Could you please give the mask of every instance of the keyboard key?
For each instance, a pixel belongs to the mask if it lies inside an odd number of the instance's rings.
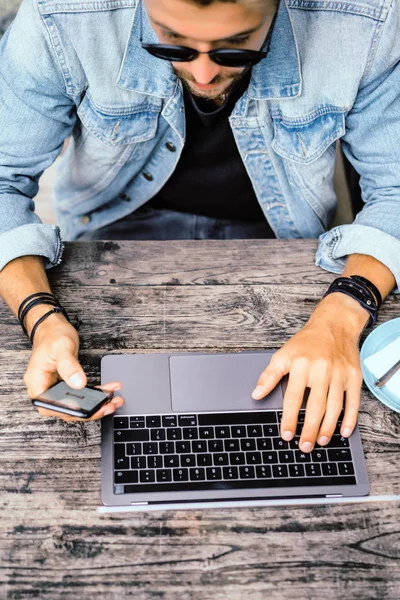
[[[209,440],[208,443],[208,451],[211,452],[222,452],[223,450],[223,441],[221,440]]]
[[[262,452],[262,459],[264,464],[270,464],[277,463],[279,462],[278,458],[278,454],[275,450],[270,452]]]
[[[137,429],[144,428],[145,426],[145,420],[144,416],[133,416],[131,417],[130,418],[130,428],[133,429]]]
[[[148,456],[147,459],[147,465],[148,469],[162,468],[163,464],[163,457],[159,455],[155,456]]]
[[[195,440],[199,438],[198,428],[194,427],[190,427],[192,428],[183,428],[183,439],[186,440]]]
[[[203,440],[201,441],[193,441],[192,444],[192,452],[198,453],[200,452],[204,453],[208,451],[207,445],[207,441]]]
[[[160,416],[152,415],[146,417],[146,427],[149,428],[160,428],[161,426],[161,418]]]
[[[257,466],[256,469],[256,474],[257,478],[263,479],[272,477],[272,474],[271,467],[267,465],[263,465],[261,466]]]
[[[264,435],[268,437],[278,437],[279,435],[279,430],[278,425],[264,425],[263,428]]]
[[[143,429],[136,430],[120,430],[114,431],[114,442],[140,442],[148,441],[150,438],[149,430]]]
[[[205,469],[203,468],[191,468],[190,470],[189,468],[190,480],[193,481],[198,481],[205,480],[206,478]]]
[[[210,467],[206,469],[206,472],[207,480],[217,480],[222,479],[222,471],[220,467]]]
[[[175,467],[179,467],[180,465],[179,455],[166,455],[168,456],[164,456],[164,467],[167,467],[171,468]]]
[[[349,447],[349,442],[348,438],[345,438],[339,435],[333,435],[327,447],[330,448],[345,448]]]
[[[114,417],[113,423],[114,429],[125,429],[129,428],[129,419],[128,417],[120,416],[116,416],[118,417]]]
[[[232,437],[237,438],[246,437],[246,427],[244,426],[233,426],[232,428],[231,426]]]
[[[219,425],[223,426],[230,425],[240,425],[256,423],[276,423],[276,416],[275,411],[256,412],[250,411],[252,412],[222,413],[218,413],[202,414],[198,415],[199,425],[210,425],[214,426]]]
[[[151,470],[141,470],[139,473],[141,483],[150,483],[155,481],[155,471]]]
[[[131,459],[131,469],[142,469],[146,468],[146,457],[144,456],[132,456]]]
[[[170,440],[181,440],[182,438],[182,433],[181,429],[177,428],[170,428],[168,429],[167,430],[167,439]]]
[[[114,457],[117,458],[123,458],[126,456],[125,451],[125,444],[115,444],[114,447]]]
[[[156,471],[156,476],[157,482],[168,482],[172,481],[172,470],[170,469],[161,469]]]
[[[255,470],[253,466],[243,466],[239,467],[239,473],[240,479],[251,479],[255,478]]]
[[[329,449],[328,452],[328,456],[330,461],[335,462],[344,462],[351,461],[352,459],[351,453],[350,449],[344,448],[342,449]]]
[[[176,452],[179,453],[186,453],[184,454],[190,453],[191,449],[191,446],[190,441],[177,441],[175,445],[176,447]]]
[[[200,439],[212,439],[215,437],[214,434],[214,428],[212,427],[200,427],[199,430],[199,435]]]
[[[336,465],[335,464],[327,463],[323,463],[322,466],[322,473],[327,476],[333,476],[338,475],[338,470]]]
[[[178,418],[178,425],[181,427],[196,427],[197,425],[197,416],[195,415],[179,415]]]
[[[150,442],[148,443],[144,443],[143,446],[143,454],[149,455],[150,454],[158,454],[158,443],[156,442]]]
[[[353,475],[354,473],[354,468],[352,464],[353,463],[342,462],[344,463],[338,463],[338,469],[340,474],[343,475]]]
[[[248,425],[247,427],[247,431],[248,437],[260,437],[263,435],[262,430],[262,426],[260,425]]]
[[[138,473],[135,471],[130,471],[127,470],[123,471],[115,471],[114,476],[114,480],[115,484],[136,483],[138,482]]]
[[[310,477],[313,476],[321,476],[321,466],[318,464],[311,463],[305,465],[306,473],[306,475]]]
[[[295,451],[294,456],[295,454],[295,459],[297,463],[307,463],[311,462],[311,457],[309,453],[303,453],[300,451]]]
[[[230,438],[231,436],[229,427],[216,427],[215,430],[215,434],[216,438]]]
[[[130,467],[130,462],[129,457],[119,457],[115,456],[114,461],[115,470],[116,469],[129,469]]]
[[[224,447],[225,451],[231,452],[240,450],[240,446],[238,438],[233,440],[231,439],[228,440],[224,440]]]
[[[165,440],[165,435],[166,437],[165,430],[163,429],[152,429],[150,430],[150,434],[151,440],[159,441],[164,440]]]
[[[245,451],[249,451],[256,450],[256,441],[253,439],[242,439],[240,440],[241,450]]]
[[[292,450],[298,450],[299,448],[299,442],[300,438],[296,437],[289,442],[289,448]]]
[[[289,475],[292,477],[304,477],[305,475],[304,466],[301,464],[293,464],[289,465]]]
[[[162,426],[165,427],[177,427],[177,419],[176,415],[167,415],[162,417]]]
[[[244,465],[245,463],[245,454],[242,452],[238,452],[240,453],[231,453],[230,455],[230,459],[231,465]]]
[[[279,450],[284,450],[289,449],[289,443],[286,441],[280,438],[274,438],[273,441],[273,445],[274,449]]]
[[[279,451],[278,454],[279,462],[282,463],[294,463],[295,460],[294,456],[294,452],[290,450],[286,451]]]
[[[171,454],[175,453],[175,443],[172,441],[168,442],[160,442],[159,444],[159,448],[160,454]]]
[[[328,459],[326,450],[322,449],[316,449],[311,452],[311,457],[312,461],[317,462],[327,462]]]
[[[247,452],[245,453],[246,457],[246,460],[247,464],[261,464],[262,462],[261,453],[259,452]]]
[[[214,461],[214,465],[218,466],[227,465],[229,464],[229,455],[226,453],[217,453],[213,455]]]
[[[257,448],[259,450],[272,450],[272,440],[268,438],[260,438],[256,440]]]
[[[173,469],[173,480],[177,482],[188,481],[189,477],[189,473],[188,469],[184,468],[180,468],[182,469]]]
[[[273,477],[278,478],[288,477],[288,469],[287,465],[273,465],[272,468]]]
[[[194,455],[182,454],[180,458],[181,460],[181,465],[179,466],[185,467],[189,467],[196,466],[196,456]]]
[[[212,455],[210,454],[197,454],[197,466],[209,466],[213,464],[212,457]]]
[[[238,467],[234,467],[230,466],[231,467],[223,467],[223,478],[229,480],[238,479],[239,477]]]

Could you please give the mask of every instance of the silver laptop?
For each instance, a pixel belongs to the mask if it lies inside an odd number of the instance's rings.
[[[256,401],[251,398],[251,393],[261,373],[270,361],[273,351],[225,354],[186,353],[182,354],[130,354],[105,356],[101,363],[102,383],[120,379],[125,404],[116,414],[102,419],[102,502],[107,507],[189,508],[193,506],[246,505],[249,501],[296,498],[334,498],[368,495],[369,485],[358,426],[348,440],[340,436],[339,423],[329,445],[322,448],[317,445],[310,455],[302,453],[298,446],[305,410],[301,410],[295,439],[286,443],[279,434],[283,396],[286,382],[282,381],[264,400]]]

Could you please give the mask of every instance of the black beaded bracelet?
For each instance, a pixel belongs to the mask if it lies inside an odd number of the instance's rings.
[[[366,326],[369,327],[375,324],[377,319],[379,306],[376,298],[370,288],[360,281],[352,279],[351,277],[339,277],[332,282],[324,296],[324,298],[329,294],[336,292],[339,292],[349,296],[356,300],[369,314],[370,318]]]
[[[36,330],[38,325],[46,318],[52,314],[61,312],[69,323],[70,321],[69,316],[53,294],[46,292],[38,292],[27,297],[20,305],[18,311],[18,318],[25,335],[30,338],[32,343],[34,333]],[[39,305],[48,305],[56,307],[44,315],[35,323],[30,336],[29,337],[24,324],[24,321],[27,314],[32,308]]]

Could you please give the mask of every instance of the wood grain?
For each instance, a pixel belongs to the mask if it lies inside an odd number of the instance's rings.
[[[3,337],[0,353],[0,510],[0,599],[115,599],[135,597],[140,600],[226,600],[273,600],[350,597],[362,600],[399,599],[400,575],[399,503],[241,509],[101,515],[94,510],[100,503],[100,423],[65,423],[57,419],[43,419],[31,407],[22,379],[30,356],[29,344],[5,304],[0,304],[0,319]],[[185,351],[228,352],[279,346],[301,328],[334,276],[314,266],[316,241],[247,241],[222,242],[86,242],[66,244],[65,263],[49,272],[54,290],[70,313],[82,319],[80,358],[91,384],[98,384],[100,359],[106,353]],[[386,408],[363,387],[359,422],[373,494],[400,494],[398,470],[400,416]],[[380,323],[399,315],[399,297],[390,296],[381,312]]]

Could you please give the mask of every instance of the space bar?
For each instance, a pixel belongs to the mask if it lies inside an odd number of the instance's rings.
[[[140,484],[124,485],[124,493],[168,492],[177,491],[210,490],[252,489],[257,488],[264,488],[297,487],[304,486],[312,490],[313,486],[346,485],[352,485],[356,484],[356,478],[353,476],[343,476],[339,477],[317,477],[289,479],[290,478],[275,479],[251,480],[209,481],[195,482]]]

